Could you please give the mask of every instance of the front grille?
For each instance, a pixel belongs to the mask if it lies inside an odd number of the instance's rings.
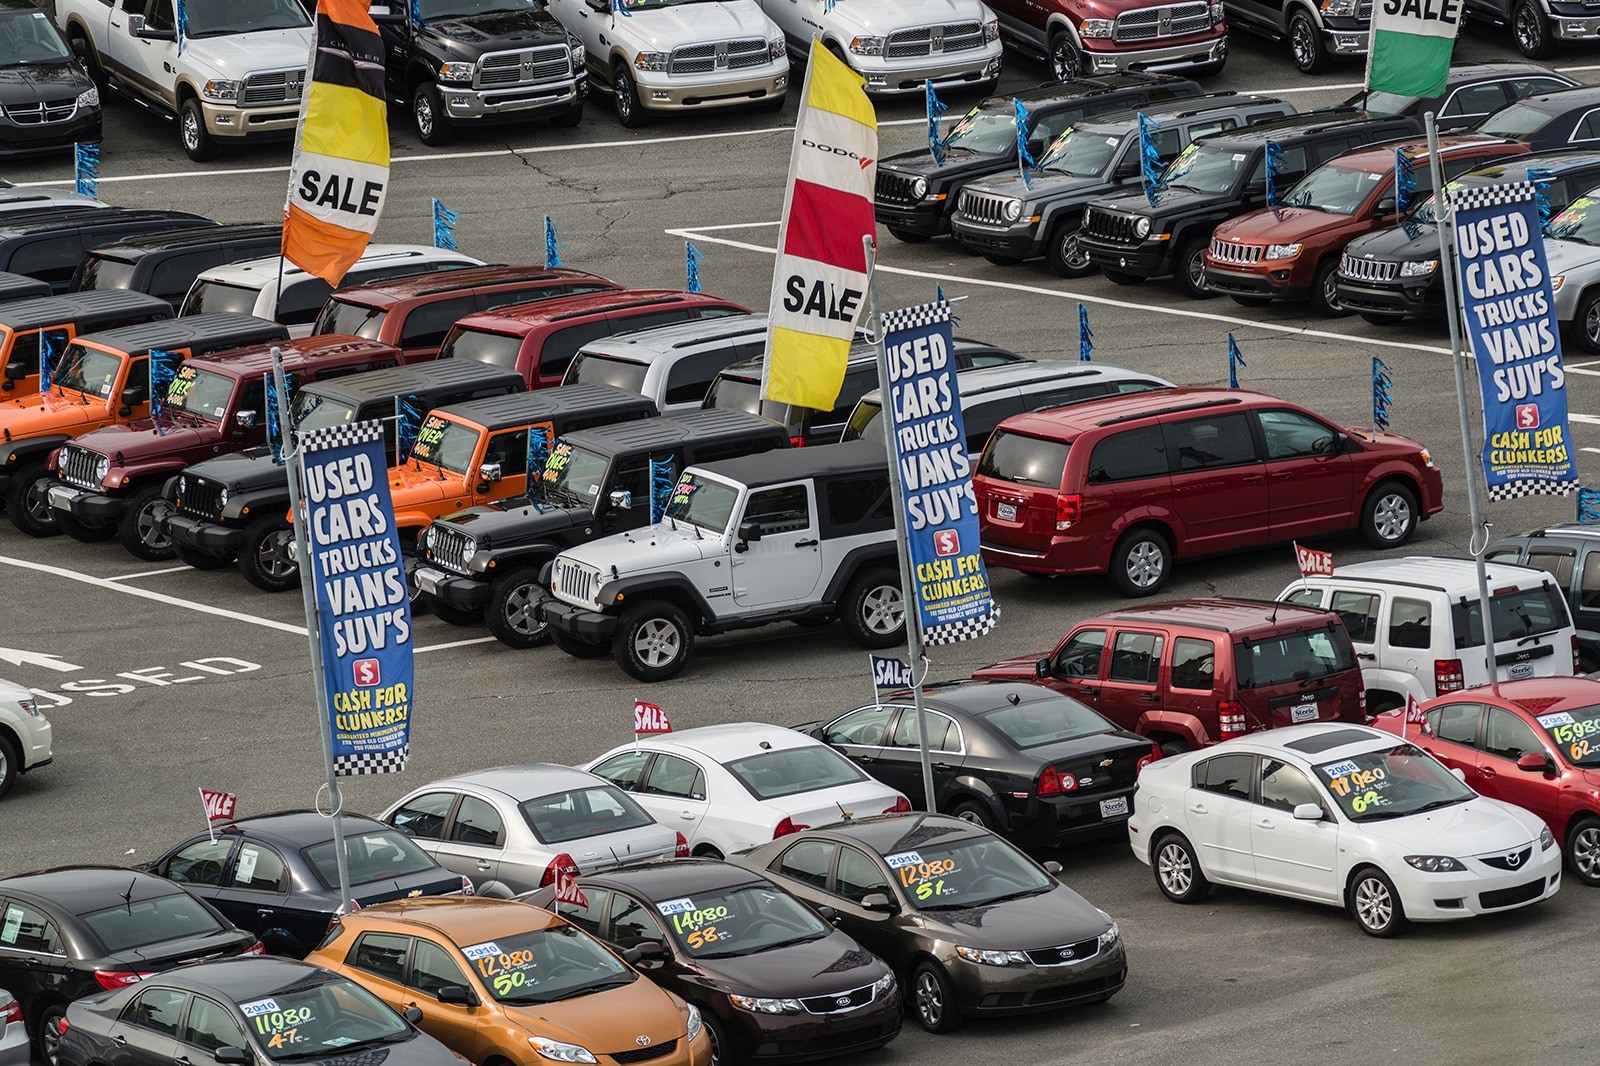
[[[468,560],[466,551],[470,538],[458,530],[444,526],[436,525],[433,529],[433,537],[431,551],[431,560],[438,565],[458,573],[464,574],[468,572],[467,565]]]
[[[875,199],[880,202],[910,205],[917,202],[914,192],[914,177],[880,168],[877,173],[875,195]]]
[[[873,985],[866,985],[839,993],[801,999],[801,1003],[807,1011],[813,1014],[832,1014],[856,1009],[871,1003],[873,999]]]
[[[1541,878],[1512,888],[1482,893],[1479,896],[1480,906],[1484,909],[1502,908],[1534,900],[1541,896],[1545,890],[1545,880]]]
[[[45,100],[24,104],[8,105],[4,108],[6,116],[17,125],[40,125],[65,121],[73,117],[76,111],[76,98],[69,98],[62,100]]]
[[[1370,20],[1373,12],[1373,3],[1369,0],[1364,0],[1359,4],[1357,17],[1362,20]]]
[[[669,58],[668,74],[704,74],[726,69],[743,69],[764,64],[770,61],[769,44],[765,39],[758,38],[685,45],[673,50]]]
[[[1031,962],[1039,966],[1056,966],[1079,962],[1099,954],[1099,938],[1094,938],[1071,944],[1030,950],[1025,952]]]
[[[1011,199],[963,189],[959,203],[959,212],[972,221],[990,225],[1004,225],[1008,221],[1004,212],[1005,204]]]
[[[555,564],[553,588],[557,595],[568,602],[586,604],[593,604],[598,590],[599,573],[591,568],[558,557]]]
[[[60,450],[58,458],[61,479],[78,487],[94,490],[100,488],[100,482],[95,477],[95,470],[100,454],[88,449],[67,444]]]
[[[565,80],[572,76],[572,61],[569,49],[564,45],[555,45],[526,50],[492,53],[483,56],[474,75],[474,87],[479,88],[503,88]]]
[[[1507,855],[1500,855],[1488,857],[1479,857],[1479,861],[1491,867],[1506,870],[1515,870],[1524,868],[1532,851],[1531,846]]]
[[[1259,262],[1264,250],[1263,246],[1241,244],[1213,239],[1210,246],[1210,255],[1219,262],[1248,265]]]
[[[178,490],[178,509],[183,513],[207,519],[220,519],[222,510],[222,498],[224,486],[206,479],[187,475],[180,478]]]
[[[677,1039],[672,1039],[659,1044],[652,1045],[636,1050],[613,1052],[610,1057],[618,1063],[629,1064],[652,1060],[675,1052],[677,1047]]]
[[[306,75],[304,69],[250,75],[246,80],[240,100],[242,106],[258,106],[297,103],[301,100]]]
[[[1391,282],[1398,276],[1399,264],[1395,262],[1352,257],[1347,254],[1342,256],[1340,266],[1341,276],[1357,281],[1380,282]]]
[[[982,27],[977,21],[920,27],[895,31],[887,36],[884,46],[884,58],[895,59],[928,56],[982,48],[984,43]]]
[[[1132,245],[1138,244],[1139,240],[1134,233],[1134,216],[1115,212],[1105,211],[1091,206],[1086,209],[1082,231],[1086,235],[1117,243]]]
[[[1147,8],[1124,12],[1115,19],[1112,37],[1117,41],[1136,41],[1156,39],[1199,32],[1209,28],[1211,24],[1209,6],[1205,1]]]

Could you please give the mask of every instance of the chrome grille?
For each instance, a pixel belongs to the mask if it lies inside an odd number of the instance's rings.
[[[1098,937],[1071,944],[1029,950],[1025,953],[1034,964],[1040,966],[1055,966],[1079,962],[1097,955],[1100,947]]]
[[[963,189],[958,208],[959,213],[974,222],[991,225],[1005,225],[1007,221],[1003,208],[1010,198],[997,196]]]
[[[220,519],[222,508],[221,498],[224,490],[223,485],[190,475],[186,475],[180,478],[178,489],[178,510],[183,513],[207,519]]]
[[[1211,257],[1219,262],[1245,265],[1257,263],[1261,260],[1264,249],[1262,245],[1243,244],[1225,241],[1213,238],[1210,247]]]
[[[1525,868],[1533,849],[1529,846],[1514,852],[1502,855],[1490,856],[1479,856],[1479,861],[1489,866],[1504,870],[1515,870]]]
[[[984,44],[982,26],[976,21],[951,24],[919,27],[895,31],[887,36],[884,46],[884,57],[891,59],[936,55],[982,48]]]
[[[1362,20],[1370,20],[1373,12],[1373,3],[1369,0],[1364,0],[1359,4],[1357,17]]]
[[[1113,39],[1117,41],[1148,40],[1200,32],[1212,26],[1208,5],[1205,1],[1146,8],[1125,12],[1117,16],[1113,28]]]
[[[558,556],[554,570],[553,590],[559,598],[567,602],[577,604],[594,605],[599,582],[599,572],[584,565],[566,560]]]
[[[740,69],[762,65],[770,61],[769,44],[765,39],[756,38],[685,45],[673,50],[669,58],[668,74],[698,74],[711,73],[717,70]]]
[[[79,487],[92,490],[100,488],[100,482],[95,476],[95,469],[101,454],[85,448],[72,445],[64,445],[58,455],[59,472],[62,480]]]
[[[436,524],[433,528],[433,535],[431,551],[431,561],[447,569],[463,574],[468,572],[466,550],[471,539],[460,531],[446,526]]]
[[[1134,216],[1102,210],[1091,206],[1086,209],[1082,230],[1085,235],[1123,244],[1136,245],[1139,241],[1134,232]]]
[[[241,106],[258,106],[297,103],[301,100],[306,75],[303,69],[249,75],[246,80],[240,98]]]
[[[807,1011],[813,1014],[831,1014],[857,1009],[874,1001],[873,986],[869,984],[834,994],[804,998],[800,1002]]]
[[[39,125],[64,121],[72,118],[76,111],[76,99],[70,98],[63,100],[49,100],[5,106],[5,115],[17,125]]]
[[[914,177],[887,170],[881,167],[877,170],[875,199],[880,202],[899,204],[913,204],[917,202],[914,192]]]
[[[1340,270],[1341,276],[1354,280],[1373,282],[1391,282],[1397,278],[1399,266],[1397,262],[1357,258],[1346,254],[1341,257]]]
[[[571,53],[565,45],[554,45],[527,50],[492,53],[483,56],[474,74],[474,86],[478,88],[502,88],[564,80],[572,76],[573,68]]]

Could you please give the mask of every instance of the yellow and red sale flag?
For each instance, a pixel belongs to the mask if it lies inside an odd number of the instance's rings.
[[[840,391],[855,327],[864,310],[868,279],[862,238],[875,232],[873,209],[877,145],[876,113],[862,88],[864,80],[814,38],[796,127],[769,314],[768,350],[763,397],[776,402],[822,410],[832,409]]]
[[[283,254],[289,261],[337,287],[348,268],[363,254],[381,215],[389,178],[390,153],[387,128],[382,41],[365,0],[319,0],[290,178],[283,233]]]

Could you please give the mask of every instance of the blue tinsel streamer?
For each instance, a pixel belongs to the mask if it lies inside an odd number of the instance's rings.
[[[650,464],[651,488],[650,508],[652,525],[660,521],[669,502],[676,482],[676,475],[674,471],[674,465],[671,460],[659,462],[652,460]]]
[[[936,165],[943,166],[945,143],[940,136],[940,119],[947,110],[947,106],[937,97],[932,81],[928,78],[925,82],[925,101],[927,120],[927,133],[930,153]]]
[[[1282,147],[1276,142],[1268,139],[1265,143],[1265,166],[1266,198],[1268,206],[1274,209],[1278,208],[1277,171],[1282,162]]]
[[[1390,369],[1379,357],[1372,357],[1372,368],[1373,425],[1376,429],[1387,431],[1390,425],[1389,412],[1392,403],[1392,378]]]
[[[1236,389],[1240,388],[1237,373],[1238,368],[1247,366],[1238,347],[1234,335],[1231,331],[1228,335],[1229,389]]]
[[[950,304],[943,292],[942,285],[936,285],[936,303],[947,305],[950,309],[950,321],[953,326],[959,326],[961,320],[954,314],[954,305]]]
[[[1090,325],[1086,306],[1080,303],[1078,307],[1079,329],[1079,354],[1080,362],[1091,362],[1094,344],[1094,332]]]
[[[546,216],[545,223],[546,255],[546,268],[563,267],[560,253],[560,249],[568,246],[557,238],[553,221],[550,216]]]
[[[527,454],[527,485],[529,493],[533,493],[541,482],[545,464],[550,454],[552,442],[550,435],[544,427],[535,425],[529,428]]]
[[[690,242],[686,240],[686,288],[689,293],[701,293],[700,265],[705,253]]]
[[[1396,212],[1402,219],[1411,212],[1411,203],[1415,195],[1415,164],[1406,154],[1404,150],[1397,148],[1395,152],[1395,190]]]
[[[185,0],[175,0],[175,44],[178,55],[182,53],[187,32],[187,16]]]
[[[277,396],[274,376],[270,371],[265,374],[266,408],[266,435],[273,463],[280,466],[284,464],[281,426],[278,414]],[[285,384],[288,395],[287,399],[292,402],[297,387],[294,374],[285,372]]]
[[[148,356],[150,414],[158,435],[164,432],[165,398],[176,377],[176,369],[183,356],[179,353],[151,349]]]
[[[55,331],[46,330],[41,333],[40,342],[40,375],[39,390],[41,394],[47,394],[50,390],[53,378],[56,355],[52,341],[52,337]]]
[[[1528,168],[1527,173],[1528,180],[1533,186],[1535,199],[1542,224],[1548,224],[1552,218],[1553,208],[1547,192],[1547,188],[1554,175],[1552,170],[1545,168]]]
[[[1028,110],[1020,100],[1014,97],[1014,108],[1018,155],[1021,176],[1026,188],[1031,188],[1031,171],[1037,165],[1028,148],[1028,140],[1031,124]]]
[[[408,16],[412,25],[421,27],[424,23],[421,13],[420,0],[409,0],[408,5]]]
[[[1154,132],[1160,128],[1160,124],[1141,113],[1139,117],[1139,129],[1142,175],[1145,194],[1150,205],[1154,206],[1158,203],[1160,191],[1160,179],[1163,168],[1154,138]]]
[[[1600,522],[1600,489],[1586,488],[1579,487],[1577,495],[1577,520],[1581,522]]]
[[[396,466],[400,465],[410,453],[421,427],[424,411],[414,396],[403,396],[396,399],[397,428],[396,433]]]
[[[436,197],[432,200],[433,212],[433,241],[436,248],[457,252],[458,248],[454,235],[454,228],[457,221],[457,213],[446,208]]]
[[[99,142],[80,142],[75,145],[75,162],[76,190],[79,194],[92,197],[97,196],[98,168],[100,149]]]
[[[623,0],[613,0],[613,10],[622,16],[628,18],[632,17],[627,5]]]

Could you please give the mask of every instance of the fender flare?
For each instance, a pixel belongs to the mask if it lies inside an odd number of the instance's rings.
[[[823,601],[837,603],[849,586],[865,568],[880,565],[898,572],[898,558],[896,545],[892,542],[887,544],[871,544],[858,547],[849,552],[837,567],[824,592]]]
[[[702,619],[712,619],[716,615],[697,587],[687,579],[675,574],[645,574],[608,581],[602,585],[596,600],[603,605],[615,605],[619,596],[623,597],[625,605],[631,598],[634,602],[646,598],[663,599],[689,607]]]
[[[1204,747],[1216,739],[1209,737],[1203,725],[1196,716],[1183,711],[1152,710],[1142,713],[1133,731],[1147,737],[1154,733],[1171,733],[1180,736],[1193,749]]]
[[[52,434],[45,436],[22,438],[8,442],[8,446],[0,450],[0,468],[16,465],[36,459],[48,459],[50,454],[73,438],[67,434]]]

